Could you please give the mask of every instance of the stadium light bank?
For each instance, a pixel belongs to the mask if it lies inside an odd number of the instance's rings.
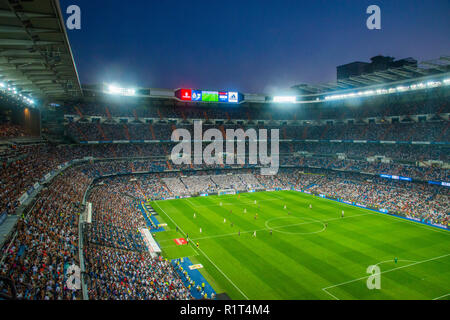
[[[397,93],[427,89],[450,85],[450,78],[446,78],[441,81],[435,81],[431,80],[426,82],[422,82],[416,83],[409,85],[401,85],[385,89],[374,89],[343,94],[330,95],[325,97],[325,101],[334,100],[339,100],[343,99],[363,97],[390,94]]]
[[[136,94],[136,90],[132,88],[125,88],[112,84],[110,84],[106,86],[106,88],[105,93],[113,95],[130,96],[135,96]]]
[[[273,98],[273,102],[276,103],[296,103],[297,101],[297,97],[295,96],[274,96]]]
[[[20,101],[27,103],[28,105],[32,106],[36,103],[35,102],[30,96],[23,95],[16,87],[11,86],[6,83],[2,81],[0,81],[0,91]]]

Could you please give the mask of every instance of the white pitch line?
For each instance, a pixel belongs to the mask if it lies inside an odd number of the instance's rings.
[[[188,202],[193,206],[198,206],[196,205],[189,200],[189,198],[185,198],[187,202]]]
[[[372,215],[382,217],[388,217],[395,218],[399,220],[399,222],[403,222],[411,224],[420,227],[424,228],[428,230],[445,234],[450,235],[450,232],[431,226],[414,221],[408,220],[404,218],[387,214],[382,213],[380,212],[374,211],[368,208],[361,208],[359,209],[365,210],[371,213]],[[341,202],[338,202],[340,204],[343,205],[350,207],[355,208],[355,206],[353,205]],[[337,202],[337,201],[325,198],[318,198],[329,202]]]
[[[186,234],[175,222],[159,205],[157,202],[156,204],[165,215],[173,222],[178,229],[179,230],[180,230],[183,235],[186,236]],[[192,246],[192,247],[197,254],[199,253],[196,251],[194,246]]]
[[[318,223],[322,223],[336,220],[340,220],[350,218],[369,215],[371,213],[365,213],[356,215],[348,216],[347,216],[343,218],[340,217],[321,221],[322,220],[317,220],[310,222],[305,222],[287,225],[279,226],[276,228],[281,228],[290,227],[309,224]],[[217,235],[209,236],[199,238],[191,239],[194,241],[201,240],[205,240],[215,238],[225,237],[234,235],[238,234],[235,231],[234,233],[230,233]],[[241,235],[243,233],[250,233],[256,231],[258,231],[271,230],[266,227],[267,228],[253,230],[241,231]],[[277,230],[273,228],[271,228],[275,231]],[[290,217],[291,216],[286,216],[286,217]]]
[[[249,300],[249,299],[237,285],[227,276],[226,275],[200,248],[196,248],[216,267],[216,268],[240,293],[247,299],[245,300]],[[156,203],[161,211],[176,225],[181,232],[182,234],[186,236],[186,234],[175,222],[159,205],[160,204]],[[198,254],[197,249],[196,251],[194,247],[194,251]]]
[[[212,264],[216,267],[218,271],[220,271],[225,278],[243,295],[246,299],[246,300],[250,300],[240,288],[235,285],[233,281],[229,278],[225,274],[210,258],[199,248],[198,249]]]
[[[433,299],[434,300],[438,300],[445,297],[450,295],[450,293],[443,295]]]
[[[203,205],[199,205],[195,204],[190,201],[188,201],[192,206],[197,207],[220,207],[220,202],[219,204]],[[282,201],[278,199],[265,199],[263,200],[257,200],[257,203],[261,202],[272,201]],[[223,202],[222,201],[222,206],[232,205],[236,207],[237,203]],[[239,201],[239,205],[240,204],[254,205],[254,202],[250,201],[250,202]],[[188,200],[188,198],[185,198],[185,200]]]
[[[323,291],[327,293],[327,294],[331,296],[336,300],[341,300],[338,298],[334,295],[329,292],[324,288],[322,288]]]
[[[436,260],[450,256],[450,254],[445,254],[447,255],[444,255],[428,259],[420,261],[403,266],[387,270],[388,271],[383,271],[378,274],[381,274],[388,273],[394,271],[409,267],[427,262]],[[321,289],[326,291],[328,289],[351,283],[365,279],[369,278],[371,276],[369,275],[367,276],[355,279],[341,283],[323,288]]]

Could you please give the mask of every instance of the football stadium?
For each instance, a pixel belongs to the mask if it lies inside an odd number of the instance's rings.
[[[2,163],[0,193],[0,300],[450,300],[450,54],[441,51],[432,59],[398,58],[382,55],[352,57],[370,62],[341,61],[334,81],[294,84],[279,93],[246,93],[247,89],[182,85],[170,89],[145,84],[127,85],[125,80],[81,83],[77,55],[67,21],[66,1],[48,0],[30,1],[0,0],[0,155]],[[97,46],[90,52],[96,65],[104,62],[93,57],[103,46]],[[177,83],[190,83],[186,78]]]

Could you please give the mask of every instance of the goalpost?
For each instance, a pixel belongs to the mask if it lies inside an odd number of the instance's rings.
[[[218,193],[219,197],[221,195],[234,195],[236,194],[236,190],[234,189],[221,189],[223,190],[219,190]]]

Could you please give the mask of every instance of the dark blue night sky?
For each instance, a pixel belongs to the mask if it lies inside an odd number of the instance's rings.
[[[82,29],[68,32],[82,84],[109,82],[116,82],[125,86],[136,86],[162,88],[232,89],[248,93],[272,93],[276,90],[301,83],[316,83],[332,81],[336,78],[336,66],[354,61],[369,61],[370,57],[380,54],[401,58],[414,57],[420,61],[427,60],[450,54],[450,0],[425,1],[409,0],[368,1],[364,0],[254,1],[246,0],[204,1],[130,0],[61,0],[63,15],[70,4],[78,4],[82,12]],[[366,9],[371,3],[381,7],[381,30],[367,30],[366,25]]]

